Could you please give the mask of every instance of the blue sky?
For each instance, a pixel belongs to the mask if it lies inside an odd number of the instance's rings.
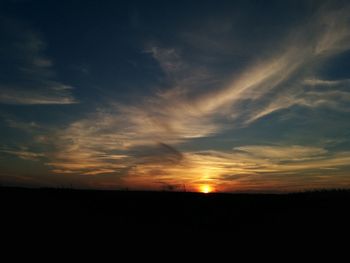
[[[7,185],[92,188],[105,189],[182,189],[184,185],[195,192],[206,184],[216,191],[295,191],[320,188],[348,188],[350,184],[350,17],[350,5],[345,1],[146,1],[61,1],[17,0],[0,3],[0,117],[0,184]]]

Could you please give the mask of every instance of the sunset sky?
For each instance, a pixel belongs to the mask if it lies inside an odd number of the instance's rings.
[[[193,191],[244,192],[297,191],[322,188],[350,188],[350,4],[346,1],[198,1],[78,1],[4,0],[0,5],[0,185],[115,189]]]

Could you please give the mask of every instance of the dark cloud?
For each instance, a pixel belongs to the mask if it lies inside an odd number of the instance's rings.
[[[170,165],[175,165],[180,163],[184,158],[183,154],[173,147],[165,143],[159,142],[153,146],[143,147],[138,147],[130,151],[131,156],[136,159],[136,164],[149,164]]]

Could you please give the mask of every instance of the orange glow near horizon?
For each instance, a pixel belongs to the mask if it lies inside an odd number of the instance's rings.
[[[205,194],[213,192],[213,188],[209,185],[203,185],[201,186],[200,187],[200,191],[201,193],[205,193]]]

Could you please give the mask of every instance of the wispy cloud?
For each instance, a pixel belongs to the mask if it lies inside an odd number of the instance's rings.
[[[7,66],[11,60],[10,66],[2,70],[6,72],[6,77],[0,83],[0,103],[7,104],[34,105],[35,104],[68,104],[77,103],[77,100],[73,97],[72,92],[73,87],[58,81],[54,67],[54,62],[44,54],[46,48],[46,44],[40,35],[18,21],[4,18],[0,18],[0,32],[5,36],[7,41],[0,44],[0,48],[4,51],[2,56]]]
[[[4,119],[7,126],[13,128],[25,131],[31,131],[36,130],[41,127],[40,126],[40,125],[33,121],[29,122],[19,121],[15,119],[8,117],[10,116],[2,115],[4,116],[0,116]]]
[[[158,61],[160,66],[164,72],[171,74],[175,73],[173,72],[178,72],[184,69],[186,65],[185,65],[180,57],[180,54],[173,47],[172,49],[162,48],[158,46],[150,46],[149,48],[145,50],[146,53],[150,53],[154,59]]]
[[[333,10],[330,13],[327,9],[331,7],[327,5],[321,8],[319,13],[317,15],[318,23],[321,27],[316,29],[321,30],[321,36],[317,43],[315,47],[315,53],[318,55],[332,55],[343,51],[349,49],[350,41],[349,19],[348,14],[349,10],[349,6],[342,6],[341,8]]]
[[[320,156],[324,156],[327,152],[325,149],[317,147],[308,147],[296,145],[280,146],[261,146],[251,145],[249,146],[243,146],[234,148],[234,150],[238,150],[256,157],[260,158],[284,161],[298,161],[307,160],[315,158],[319,158]]]
[[[164,85],[153,94],[145,96],[128,104],[109,102],[95,112],[91,112],[81,119],[72,122],[64,128],[51,133],[48,140],[40,140],[50,146],[45,155],[48,165],[54,173],[63,174],[95,176],[100,175],[115,175],[131,185],[159,187],[159,183],[166,185],[213,183],[224,189],[229,186],[254,189],[263,186],[274,187],[289,183],[293,186],[304,184],[309,179],[300,175],[316,173],[323,169],[322,174],[330,176],[349,164],[349,153],[345,151],[332,152],[320,146],[281,143],[261,145],[256,144],[236,146],[230,151],[203,145],[208,149],[199,151],[189,150],[199,139],[208,138],[239,128],[246,128],[272,113],[297,106],[312,109],[324,108],[345,111],[349,111],[350,94],[344,87],[348,85],[348,80],[327,79],[316,75],[316,70],[331,57],[350,48],[349,35],[348,7],[341,9],[325,10],[321,8],[311,16],[307,24],[290,29],[281,40],[262,54],[257,50],[251,50],[256,56],[238,69],[219,71],[216,63],[202,63],[206,55],[201,52],[188,54],[179,48],[159,45],[147,46],[146,51],[159,65],[164,74]],[[13,96],[8,88],[0,100],[21,104],[54,104],[75,103],[70,87],[56,82],[50,82],[53,62],[37,55],[43,51],[39,39],[33,40],[26,48],[32,52],[30,66],[22,69],[45,77],[41,84],[50,84],[46,94],[41,87],[33,93],[20,96],[17,87]],[[233,25],[229,24],[222,34],[231,34]],[[222,48],[229,49],[231,44],[225,44]],[[217,42],[207,43],[214,48]],[[200,45],[200,40],[191,43]],[[339,182],[343,183],[345,179],[340,177]],[[317,183],[327,182],[323,178]]]
[[[4,86],[0,85],[0,89],[2,93],[0,96],[0,103],[8,104],[27,105],[34,105],[63,104],[73,104],[77,102],[72,95],[70,91],[73,88],[70,86],[60,84],[62,83],[52,82],[46,82],[42,88],[34,88],[19,86]]]
[[[14,155],[21,159],[26,160],[34,161],[38,161],[45,156],[43,153],[39,153],[30,151],[25,148],[18,150],[8,150],[4,149],[0,150],[3,153]]]
[[[311,78],[307,74],[315,67],[326,62],[329,57],[350,48],[349,35],[349,22],[346,15],[349,8],[325,10],[322,6],[310,19],[308,23],[299,28],[292,28],[287,37],[274,45],[281,47],[268,58],[258,59],[238,75],[236,73],[230,82],[215,82],[216,78],[210,68],[201,66],[202,71],[198,71],[197,67],[183,59],[175,49],[161,49],[157,47],[151,48],[153,57],[158,61],[165,72],[170,75],[173,82],[180,84],[167,91],[160,97],[151,99],[152,103],[162,104],[162,100],[166,100],[165,107],[169,107],[169,103],[173,105],[185,105],[189,112],[200,118],[206,118],[209,123],[215,123],[218,131],[228,125],[219,125],[215,122],[218,118],[227,117],[232,120],[245,118],[245,124],[249,124],[271,113],[297,105],[308,107],[317,107],[328,106],[339,109],[337,100],[341,97],[347,101],[348,92],[322,91],[313,91],[303,90],[302,85],[334,85],[346,84],[346,80],[323,80]],[[186,74],[178,74],[181,68],[186,69],[187,75],[196,80],[195,85],[189,86],[182,80],[186,78]],[[203,82],[208,83],[210,78],[215,79],[211,84],[212,89],[205,89]],[[201,76],[204,71],[208,77],[205,81],[195,76]],[[187,112],[182,112],[182,116],[189,116]],[[243,106],[249,104],[250,108]],[[149,105],[145,104],[145,109]]]
[[[349,79],[329,80],[313,78],[309,78],[311,79],[306,79],[304,80],[304,84],[312,87],[332,87],[336,87],[340,86],[349,85],[350,83],[350,79]]]
[[[236,148],[233,152],[211,151],[189,152],[183,153],[184,159],[180,164],[174,165],[167,165],[163,163],[143,164],[136,166],[129,170],[124,180],[131,185],[138,186],[149,186],[157,187],[157,183],[160,182],[171,184],[181,183],[187,185],[190,190],[197,190],[196,187],[202,184],[210,184],[214,186],[219,190],[241,191],[275,189],[284,186],[279,190],[287,190],[292,191],[298,189],[309,189],[315,187],[332,187],[333,184],[343,184],[344,185],[350,181],[346,176],[342,177],[337,171],[349,166],[349,160],[350,156],[348,152],[333,154],[328,153],[325,149],[313,147],[308,147],[295,145],[289,146],[263,146],[241,146],[239,152]]]

